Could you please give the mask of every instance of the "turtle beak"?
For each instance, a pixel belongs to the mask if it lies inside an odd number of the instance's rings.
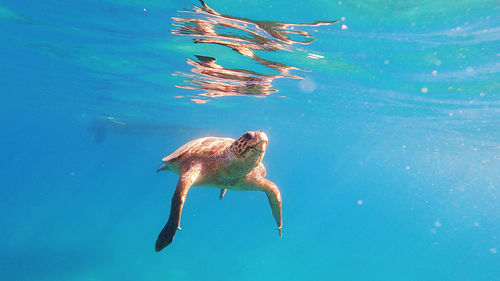
[[[261,141],[254,146],[253,148],[259,151],[265,151],[267,147],[268,142],[263,140]]]
[[[256,144],[252,147],[254,147],[254,149],[261,151],[265,151],[267,147],[268,143],[268,138],[266,134],[262,131],[256,131],[255,134],[255,138]]]

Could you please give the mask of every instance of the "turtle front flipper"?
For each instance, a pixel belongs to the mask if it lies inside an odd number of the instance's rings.
[[[158,252],[167,246],[172,242],[176,232],[180,225],[181,215],[186,196],[190,188],[194,183],[198,177],[201,171],[201,164],[197,164],[191,166],[186,172],[182,173],[177,185],[176,189],[172,198],[171,207],[169,218],[167,223],[162,230],[159,235],[156,241],[155,250]]]
[[[246,181],[258,190],[264,191],[267,196],[273,216],[277,224],[280,237],[282,237],[282,224],[283,226],[282,217],[282,201],[280,192],[277,186],[272,182],[268,180],[263,178],[255,177],[256,178],[251,178]]]
[[[262,182],[262,183],[265,188],[263,191],[266,193],[271,209],[274,218],[278,226],[279,234],[281,238],[282,236],[282,201],[280,192],[277,186],[272,182],[266,179],[265,178]]]

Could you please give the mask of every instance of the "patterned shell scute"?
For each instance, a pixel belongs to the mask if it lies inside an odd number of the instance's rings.
[[[209,137],[205,137],[190,141],[179,148],[176,151],[162,159],[163,162],[168,163],[172,163],[181,160],[185,159],[186,157],[199,156],[211,156],[220,151],[230,146],[235,140],[231,138]]]

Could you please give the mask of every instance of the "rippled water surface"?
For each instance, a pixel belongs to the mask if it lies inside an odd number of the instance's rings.
[[[0,116],[2,121],[0,179],[0,280],[428,280],[497,280],[500,275],[500,203],[500,10],[499,1],[157,1],[115,0],[93,1],[0,1]],[[181,225],[173,243],[158,254],[154,249],[155,240],[166,221],[178,176],[171,172],[154,173],[164,157],[191,139],[211,135],[237,138],[247,130],[265,130],[270,140],[264,161],[268,178],[279,186],[283,199],[283,238],[279,238],[264,192],[228,191],[223,200],[218,200],[219,189],[193,187],[186,198]]]

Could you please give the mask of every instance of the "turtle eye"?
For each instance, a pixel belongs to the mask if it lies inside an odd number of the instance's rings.
[[[243,138],[247,140],[251,140],[252,138],[250,134],[249,133],[245,133],[243,136]]]

